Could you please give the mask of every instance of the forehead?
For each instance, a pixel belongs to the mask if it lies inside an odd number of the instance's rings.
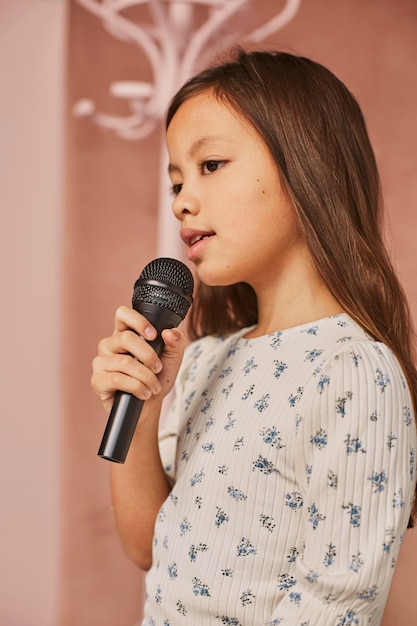
[[[167,129],[167,144],[169,150],[179,147],[183,150],[188,146],[193,145],[194,151],[208,143],[234,143],[249,138],[258,142],[261,137],[249,121],[228,102],[220,99],[211,90],[207,90],[191,97],[182,103],[174,115]]]

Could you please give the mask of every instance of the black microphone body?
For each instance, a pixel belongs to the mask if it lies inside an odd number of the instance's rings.
[[[147,318],[157,331],[156,339],[148,342],[154,349],[159,356],[163,352],[164,344],[161,333],[164,329],[170,329],[176,327],[183,321],[192,302],[193,280],[190,270],[178,260],[166,258],[161,258],[153,261],[146,266],[135,284],[132,302],[132,307]],[[132,440],[144,401],[128,393],[117,390],[98,453],[100,457],[115,462],[124,463]]]

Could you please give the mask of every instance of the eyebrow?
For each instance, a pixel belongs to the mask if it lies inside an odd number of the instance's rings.
[[[193,142],[193,143],[188,151],[187,156],[192,159],[201,147],[208,143],[217,144],[231,143],[218,136],[212,135],[204,135]],[[174,164],[170,163],[168,166],[168,174],[181,169]]]

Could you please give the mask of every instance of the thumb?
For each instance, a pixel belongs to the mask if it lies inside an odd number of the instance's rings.
[[[182,361],[186,344],[186,340],[185,333],[181,330],[177,328],[163,330],[161,334],[165,344],[163,352],[161,356],[161,361],[163,365],[162,371],[158,376],[163,389],[166,393],[172,387]]]

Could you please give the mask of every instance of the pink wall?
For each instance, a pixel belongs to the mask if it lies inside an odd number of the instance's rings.
[[[61,430],[63,417],[59,368],[61,332],[62,236],[63,205],[62,198],[62,125],[64,48],[64,4],[59,2],[30,2],[19,0],[2,0],[0,4],[0,187],[1,225],[0,264],[2,293],[1,322],[2,335],[1,354],[0,555],[0,624],[10,626],[56,626],[60,583],[61,455],[62,449]]]

